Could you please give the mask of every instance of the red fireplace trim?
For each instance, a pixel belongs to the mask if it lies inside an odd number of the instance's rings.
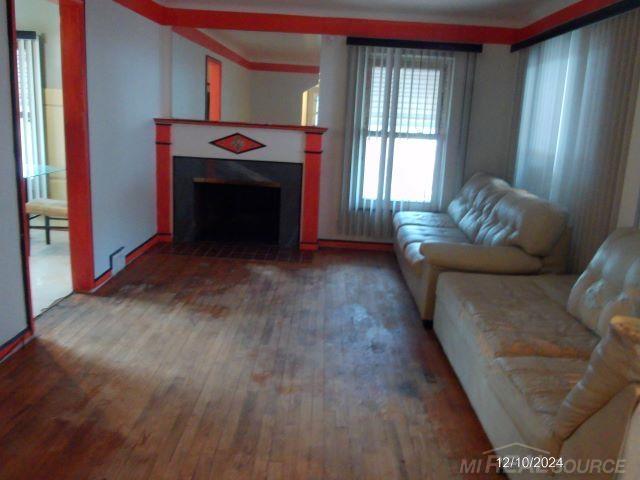
[[[322,135],[328,129],[317,127],[308,127],[277,125],[263,125],[232,122],[215,122],[190,120],[156,119],[156,156],[157,218],[157,237],[159,241],[171,242],[173,238],[173,212],[172,197],[173,181],[172,176],[173,164],[171,134],[172,124],[184,124],[239,127],[246,128],[259,128],[301,131],[305,132],[305,156],[303,166],[302,204],[300,224],[300,250],[318,250],[318,223],[320,180],[320,172],[322,152]]]
[[[171,139],[171,125],[165,124],[157,124],[156,127],[156,172],[157,204],[157,231],[159,235],[171,238],[173,229],[172,212],[172,172]]]
[[[313,133],[307,132],[305,140],[305,159],[303,169],[303,197],[301,225],[301,235],[300,250],[318,250],[318,244],[319,197],[322,148],[322,133]]]
[[[306,133],[313,133],[322,134],[326,132],[327,128],[312,126],[289,125],[277,124],[260,124],[240,122],[215,121],[188,119],[158,118],[154,120],[157,125],[188,124],[189,125],[202,125],[228,127],[265,129],[286,130],[302,131]]]

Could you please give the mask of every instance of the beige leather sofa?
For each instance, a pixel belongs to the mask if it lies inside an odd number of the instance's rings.
[[[432,320],[437,280],[440,273],[449,270],[503,274],[534,274],[542,272],[563,272],[569,243],[569,235],[566,223],[566,215],[558,207],[527,192],[512,188],[505,181],[480,173],[473,176],[464,186],[449,206],[447,213],[411,212],[400,212],[394,216],[394,247],[401,270],[420,312],[422,319]]]
[[[619,316],[640,316],[640,230],[620,229],[613,233],[601,247],[584,273],[574,282],[576,277],[568,275],[521,276],[443,273],[438,282],[434,329],[493,446],[501,453],[504,446],[515,455],[540,455],[536,449],[564,458],[565,470],[560,472],[561,478],[640,478],[640,319]],[[615,476],[611,467],[621,457],[626,474]],[[540,478],[539,474],[525,473],[512,478]],[[589,469],[588,474],[576,475],[579,466]],[[597,461],[608,462],[599,467]]]

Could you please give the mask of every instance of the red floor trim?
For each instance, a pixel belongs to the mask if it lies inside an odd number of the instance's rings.
[[[389,243],[362,242],[356,241],[321,240],[320,240],[318,242],[320,249],[348,249],[353,250],[376,251],[380,251],[389,252],[393,251],[393,244]]]
[[[127,266],[146,253],[157,245],[167,241],[160,235],[156,234],[126,255],[126,264]],[[112,270],[108,270],[97,278],[94,281],[92,292],[96,291],[113,278]]]
[[[17,337],[10,341],[0,348],[0,363],[4,361],[8,358],[26,345],[30,340],[34,338],[34,333],[30,330],[25,330],[17,336]]]

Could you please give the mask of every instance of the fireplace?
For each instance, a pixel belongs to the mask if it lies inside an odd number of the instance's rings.
[[[228,242],[256,242],[270,244],[278,244],[279,240],[280,210],[280,186],[276,184],[248,184],[212,181],[208,179],[195,179],[194,191],[195,239]]]
[[[173,177],[174,207],[174,239],[179,242],[208,240],[213,241],[272,244],[287,247],[297,247],[299,242],[302,175],[302,166],[296,163],[180,157],[175,157]]]

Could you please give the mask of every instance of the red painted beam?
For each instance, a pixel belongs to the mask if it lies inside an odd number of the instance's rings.
[[[320,17],[295,15],[236,12],[171,8],[168,17],[171,24],[183,27],[260,31],[338,35],[366,37],[451,42],[512,44],[516,36],[518,30],[513,28],[398,21],[333,17]]]
[[[169,25],[170,23],[169,19],[170,11],[167,7],[158,4],[151,0],[114,0],[114,1],[151,20],[162,25]]]
[[[576,19],[597,11],[616,3],[621,0],[581,0],[547,16],[518,31],[517,38],[517,43],[538,35]]]
[[[514,44],[615,3],[620,0],[582,0],[549,15],[523,28],[517,28],[385,20],[262,13],[217,11],[213,10],[175,8],[162,6],[151,0],[114,0],[119,3],[161,24],[189,28],[206,28],[230,30],[261,31],[313,34],[320,34],[413,40],[472,43]]]
[[[318,74],[320,71],[319,66],[309,65],[283,64],[277,63],[251,62],[250,69],[256,71],[264,71],[288,73]]]

